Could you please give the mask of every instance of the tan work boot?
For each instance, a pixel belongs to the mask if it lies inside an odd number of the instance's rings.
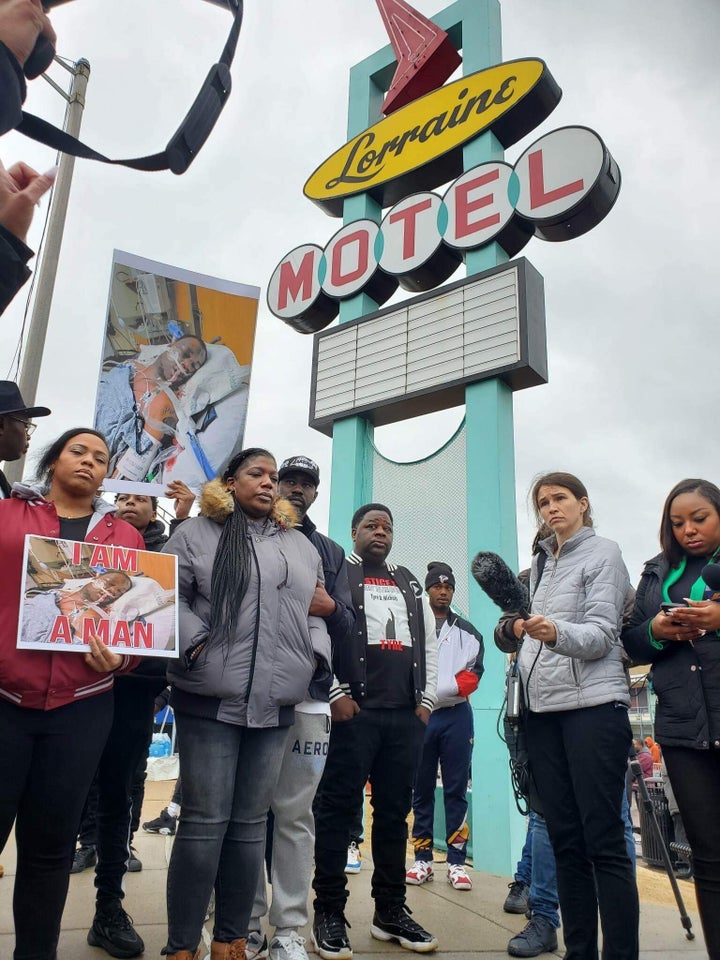
[[[211,949],[210,960],[245,960],[246,938],[233,940],[231,943],[222,943],[212,940],[211,945]]]
[[[198,947],[194,954],[188,950],[180,950],[173,954],[166,955],[164,960],[200,960],[200,948]]]

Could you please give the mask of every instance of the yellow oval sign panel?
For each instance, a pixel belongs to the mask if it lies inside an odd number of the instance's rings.
[[[463,171],[461,146],[490,128],[504,147],[510,146],[547,118],[563,95],[544,62],[538,59],[524,59],[509,62],[479,71],[438,89],[408,104],[355,137],[332,155],[314,172],[305,184],[304,193],[332,216],[342,216],[342,199],[366,191],[384,207],[393,205],[409,193],[432,189],[458,176]]]

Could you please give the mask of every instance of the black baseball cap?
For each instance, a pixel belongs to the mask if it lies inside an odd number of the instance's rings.
[[[301,472],[306,474],[311,477],[315,486],[318,486],[320,481],[320,474],[318,465],[312,460],[305,456],[300,455],[287,458],[281,465],[278,474],[279,479],[282,480],[284,476],[292,472]]]

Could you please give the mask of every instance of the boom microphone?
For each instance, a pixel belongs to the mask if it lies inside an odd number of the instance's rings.
[[[713,563],[709,563],[701,570],[701,578],[710,589],[716,594],[720,593],[720,564]]]
[[[525,620],[530,616],[528,609],[530,605],[529,592],[500,556],[491,552],[479,552],[471,563],[471,573],[478,584],[494,604],[504,611],[509,610],[517,610],[520,617]]]

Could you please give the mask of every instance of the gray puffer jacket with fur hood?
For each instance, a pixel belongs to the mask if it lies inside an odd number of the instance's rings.
[[[290,502],[278,499],[268,520],[247,519],[253,559],[249,585],[240,609],[234,640],[226,650],[220,642],[206,643],[210,624],[210,591],[213,565],[224,522],[233,509],[232,496],[217,479],[203,487],[200,517],[189,519],[179,526],[163,551],[178,556],[180,658],[169,663],[168,678],[174,687],[173,704],[178,710],[256,729],[293,723],[293,705],[305,699],[313,676],[331,675],[330,641],[323,619],[307,615],[317,582],[324,582],[323,568],[317,550],[302,533],[292,528],[298,520]]]
[[[559,639],[553,644],[542,643],[525,635],[521,646],[519,666],[530,709],[535,712],[548,712],[584,708],[615,701],[630,707],[630,701],[619,636],[625,600],[630,585],[628,573],[617,543],[596,535],[591,527],[583,527],[562,545],[557,559],[553,556],[554,537],[544,540],[540,545],[547,557],[537,589],[538,556],[533,559],[531,579],[532,613],[544,616],[554,623]]]

